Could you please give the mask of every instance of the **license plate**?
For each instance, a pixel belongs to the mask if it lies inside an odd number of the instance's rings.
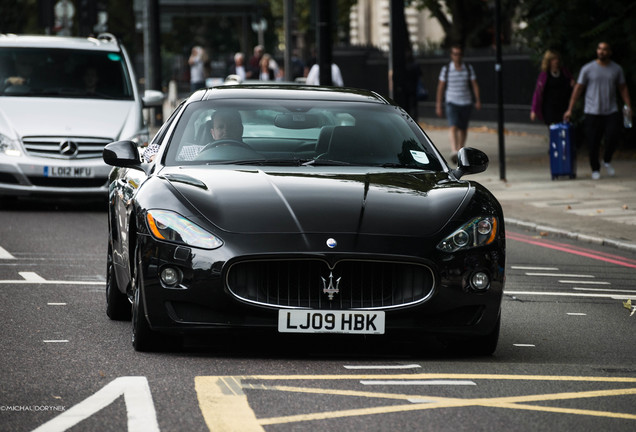
[[[44,177],[72,177],[89,178],[94,176],[92,168],[88,167],[75,167],[53,166],[44,166]]]
[[[385,328],[385,313],[382,311],[332,311],[310,310],[279,310],[278,323],[278,331],[282,333],[334,333],[357,334],[384,334]]]

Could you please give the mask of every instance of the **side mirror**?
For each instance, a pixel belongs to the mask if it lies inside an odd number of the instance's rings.
[[[141,164],[141,160],[137,144],[132,141],[116,141],[118,142],[113,142],[105,146],[103,152],[102,157],[106,164],[117,167],[126,167],[135,168],[143,170]]]
[[[156,90],[145,90],[144,94],[142,98],[143,103],[144,107],[152,107],[161,106],[165,97],[164,93],[160,91]]]
[[[458,167],[451,171],[457,179],[461,178],[464,174],[475,174],[483,172],[487,169],[489,162],[488,156],[480,150],[474,148],[466,147],[459,150],[457,157],[458,157]]]

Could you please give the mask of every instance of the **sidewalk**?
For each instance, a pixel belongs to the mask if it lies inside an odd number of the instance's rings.
[[[499,145],[496,123],[483,124],[479,122],[472,122],[468,133],[467,146],[478,148],[488,154],[490,165],[486,172],[465,177],[479,182],[488,188],[502,204],[507,225],[523,227],[543,236],[565,236],[583,241],[614,246],[618,248],[636,251],[636,149],[621,148],[615,153],[612,164],[616,171],[616,177],[608,177],[602,169],[600,180],[592,180],[586,148],[579,149],[576,179],[562,178],[552,181],[550,172],[548,150],[548,129],[542,124],[506,124],[504,143],[506,181],[500,179]],[[420,124],[448,160],[451,154],[446,120],[421,118]]]

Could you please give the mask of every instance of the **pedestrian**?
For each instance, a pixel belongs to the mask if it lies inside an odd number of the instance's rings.
[[[570,72],[563,66],[561,57],[559,53],[551,50],[547,50],[543,57],[541,65],[541,70],[538,77],[533,95],[530,118],[534,122],[537,118],[543,120],[546,125],[563,122],[563,113],[567,110],[573,87],[575,82]]]
[[[272,62],[271,55],[265,53],[261,58],[260,62],[260,66],[258,78],[261,81],[272,81],[276,80],[276,72],[274,68],[271,64]]]
[[[229,71],[230,74],[239,76],[242,83],[247,77],[247,70],[245,66],[245,58],[243,52],[237,52],[234,56],[234,62]]]
[[[247,78],[255,79],[259,79],[260,71],[260,67],[261,59],[264,54],[264,45],[256,45],[253,49],[253,56],[249,59],[248,69],[246,73]]]
[[[320,72],[319,63],[313,64],[308,73],[306,80],[306,85],[320,85]],[[345,85],[344,84],[341,71],[338,65],[334,63],[331,64],[331,69],[332,85],[341,87]]]
[[[191,91],[194,91],[203,87],[205,87],[205,67],[208,60],[207,52],[200,46],[194,46],[191,51],[191,54],[188,60],[188,64],[190,65],[190,77]]]
[[[469,120],[473,103],[478,111],[481,107],[480,94],[475,72],[472,66],[463,62],[463,48],[459,45],[452,45],[450,53],[451,59],[450,63],[442,67],[439,77],[436,98],[436,113],[439,118],[443,116],[442,102],[445,98],[445,108],[450,129],[451,159],[453,163],[457,163],[457,152],[465,146]]]
[[[612,157],[617,144],[621,123],[621,115],[617,105],[616,94],[618,90],[631,115],[631,102],[622,67],[611,60],[612,51],[609,42],[599,42],[596,51],[596,59],[584,65],[580,72],[566,111],[563,116],[563,120],[567,122],[571,118],[573,107],[580,96],[585,92],[584,105],[584,123],[585,133],[589,149],[589,159],[592,172],[592,179],[596,180],[600,179],[600,164],[599,157],[601,142],[603,136],[605,149],[603,158],[604,166],[608,176],[615,176],[615,171],[611,164]]]

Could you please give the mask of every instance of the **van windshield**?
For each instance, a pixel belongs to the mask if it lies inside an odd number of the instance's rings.
[[[0,48],[0,96],[51,97],[86,98],[128,100],[133,100],[133,91],[130,77],[127,72],[122,54],[115,52],[41,48],[5,48]]]

